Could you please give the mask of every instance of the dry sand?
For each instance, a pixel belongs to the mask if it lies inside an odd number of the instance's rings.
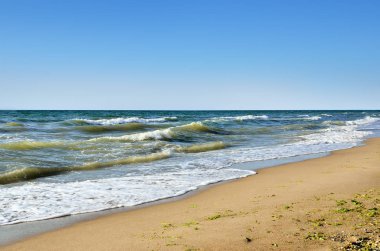
[[[379,209],[380,205],[380,139],[369,139],[364,146],[333,152],[330,156],[260,170],[256,175],[211,187],[187,198],[126,212],[113,214],[33,237],[2,248],[2,250],[272,250],[324,250],[365,246],[380,249]]]

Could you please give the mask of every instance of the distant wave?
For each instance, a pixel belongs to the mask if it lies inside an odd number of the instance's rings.
[[[370,124],[380,120],[379,118],[374,118],[368,116],[364,118],[351,121],[346,121],[343,125],[339,123],[332,122],[330,127],[325,129],[320,130],[315,133],[301,137],[309,144],[329,144],[350,143],[355,143],[359,141],[367,136],[371,134],[371,132],[367,131],[358,130],[360,126]]]
[[[0,132],[2,133],[6,133],[19,132],[26,131],[27,129],[24,125],[24,124],[16,122],[7,122],[3,124],[0,124]]]
[[[376,122],[379,121],[380,121],[380,118],[370,117],[372,116],[366,116],[366,117],[362,119],[358,119],[353,121],[347,121],[346,124],[349,125],[356,125],[358,126]]]
[[[320,120],[321,118],[320,116],[316,116],[304,115],[299,115],[298,117],[303,120]]]
[[[22,127],[25,126],[21,123],[15,122],[8,122],[4,125],[14,127]]]
[[[206,120],[207,121],[213,122],[224,121],[238,121],[255,120],[267,120],[269,117],[266,115],[256,115],[258,116],[250,115],[246,115],[242,116],[232,116],[220,117],[216,117]]]
[[[20,150],[18,151],[31,150],[47,148],[62,148],[76,150],[77,148],[72,144],[66,144],[65,142],[61,142],[55,141],[49,142],[33,141],[27,140],[29,141],[19,141],[3,143],[0,144],[0,148],[4,149],[13,150]]]
[[[48,148],[52,148],[70,150],[82,150],[97,149],[96,145],[86,145],[82,144],[85,142],[76,141],[78,142],[60,141],[39,141],[25,140],[21,140],[19,141],[11,141],[3,143],[0,143],[0,149],[14,150],[17,151],[26,151],[44,149]]]
[[[150,118],[130,117],[124,118],[124,117],[108,119],[99,119],[95,120],[89,119],[75,119],[71,120],[71,121],[79,123],[95,125],[117,125],[131,123],[148,123],[157,122],[176,121],[177,117],[172,116],[174,117],[166,117]]]
[[[125,135],[117,137],[103,137],[95,138],[88,141],[128,141],[135,142],[133,141],[155,140],[166,140],[171,139],[176,137],[177,133],[182,132],[192,132],[190,131],[199,132],[218,133],[217,131],[205,125],[201,122],[192,122],[192,123],[174,127],[163,129],[151,131],[139,133]]]
[[[120,131],[128,131],[139,130],[143,129],[147,127],[147,125],[143,123],[130,123],[126,124],[106,125],[91,125],[77,126],[76,128],[77,130],[89,133],[99,133],[103,132]]]

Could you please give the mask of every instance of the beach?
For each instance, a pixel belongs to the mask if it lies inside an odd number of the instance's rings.
[[[191,251],[202,250],[342,250],[380,251],[380,98],[379,52],[380,1],[180,1],[81,1],[1,1],[0,92],[0,250],[54,251],[173,250]]]
[[[380,169],[380,138],[366,140],[365,145],[333,152],[328,156],[259,170],[256,175],[220,184],[198,192],[194,195],[174,201],[120,213],[112,214],[32,237],[1,248],[4,250],[272,250],[327,250],[358,245],[367,245],[379,248],[379,229]]]

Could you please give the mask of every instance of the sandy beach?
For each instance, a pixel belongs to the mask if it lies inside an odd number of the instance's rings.
[[[262,169],[256,175],[214,186],[199,192],[192,196],[175,201],[126,212],[109,215],[36,236],[1,248],[1,250],[273,250],[326,250],[342,248],[365,247],[379,248],[380,158],[380,138],[369,139],[364,146],[334,152],[326,157]]]
[[[0,251],[124,251],[279,250],[311,250],[380,251],[380,50],[380,0],[356,1],[277,1],[169,1],[131,0],[25,1],[0,1]]]

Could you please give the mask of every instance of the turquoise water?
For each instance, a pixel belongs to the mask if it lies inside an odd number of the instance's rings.
[[[378,133],[380,128],[380,111],[374,111],[0,111],[0,224],[6,224],[50,218],[59,216],[133,205],[181,194],[206,184],[250,175],[256,172],[233,164],[249,162],[264,162],[296,156],[304,156],[352,147],[360,143],[364,139]]]

